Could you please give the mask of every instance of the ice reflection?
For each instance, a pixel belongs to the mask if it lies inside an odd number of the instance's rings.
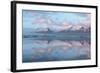
[[[46,40],[34,40],[26,38],[25,37],[23,44],[24,42],[23,46],[24,50],[23,51],[23,62],[36,62],[51,61],[57,61],[72,60],[83,60],[92,58],[90,56],[91,49],[90,48],[90,41],[86,40],[79,41],[69,40],[71,41],[67,40],[64,41],[60,40],[54,40],[50,41]]]

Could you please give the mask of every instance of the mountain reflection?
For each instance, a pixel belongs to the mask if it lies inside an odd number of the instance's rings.
[[[90,50],[91,52],[90,45],[90,41],[88,40],[79,40],[81,41],[77,40],[79,41],[73,40],[63,40],[65,41],[61,40],[50,40],[52,41],[44,40],[34,40],[26,38],[24,38],[23,47],[24,48],[23,53],[23,62],[37,62],[52,61],[57,61],[72,60],[84,60],[92,58],[90,56]]]

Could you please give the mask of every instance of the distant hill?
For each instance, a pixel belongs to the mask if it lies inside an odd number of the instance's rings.
[[[46,26],[42,27],[37,27],[32,29],[32,27],[30,28],[24,28],[25,33],[26,32],[30,31],[31,32],[39,32],[44,33],[57,32],[73,32],[71,31],[76,32],[91,32],[91,26],[88,24],[66,24],[60,25],[62,24],[58,25],[55,26],[55,24],[51,24],[50,26],[44,27]]]

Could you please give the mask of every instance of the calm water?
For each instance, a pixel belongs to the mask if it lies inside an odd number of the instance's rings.
[[[78,32],[74,33],[76,32],[72,33],[60,33],[62,32],[58,33],[35,33],[32,32],[28,33],[24,33],[23,38],[23,55],[22,53],[23,62],[27,62],[25,63],[32,62],[38,62],[53,61],[62,61],[67,60],[65,61],[70,60],[83,60],[90,59],[91,57],[90,50],[91,52],[90,46],[91,42],[90,44],[90,34],[88,33],[82,33]]]

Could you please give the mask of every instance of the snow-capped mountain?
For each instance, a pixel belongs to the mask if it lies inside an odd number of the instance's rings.
[[[91,31],[91,27],[86,25],[71,25],[69,26],[69,25],[65,26],[65,29],[60,31],[65,31],[66,32],[66,31],[81,31],[81,32],[90,32]],[[67,27],[68,26],[68,27]]]
[[[76,25],[72,24],[68,24],[64,25],[58,25],[54,26],[56,25],[51,25],[47,27],[43,28],[44,27],[35,29],[35,32],[62,32],[75,31],[88,32],[92,31],[91,30],[91,27],[89,25],[83,24],[74,24]]]

